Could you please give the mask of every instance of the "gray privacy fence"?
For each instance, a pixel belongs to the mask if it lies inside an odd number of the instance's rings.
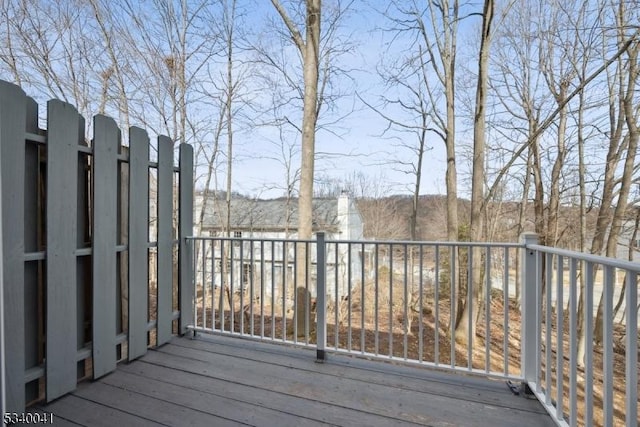
[[[4,411],[21,411],[31,402],[44,398],[49,401],[74,390],[79,378],[98,378],[114,370],[119,359],[131,360],[144,355],[149,345],[163,345],[175,333],[183,333],[193,314],[193,290],[188,268],[182,267],[189,258],[183,237],[192,234],[193,196],[193,148],[186,144],[179,145],[179,167],[174,167],[174,144],[168,137],[158,136],[158,162],[151,162],[149,138],[146,131],[133,126],[129,131],[129,147],[121,147],[121,133],[113,119],[100,115],[93,117],[93,142],[87,143],[84,138],[85,122],[72,105],[56,100],[47,102],[47,130],[38,129],[38,105],[15,85],[0,81],[1,254],[2,286],[4,305],[4,370],[2,374]],[[158,280],[152,281],[153,271]]]

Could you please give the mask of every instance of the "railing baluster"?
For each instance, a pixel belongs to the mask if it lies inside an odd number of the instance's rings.
[[[287,303],[287,291],[288,269],[288,255],[287,257],[288,242],[283,240],[282,245],[282,338],[283,342],[286,341],[287,335],[287,321],[286,317]]]
[[[467,369],[471,370],[473,366],[473,348],[474,344],[473,329],[475,320],[473,314],[473,273],[473,260],[474,248],[468,245],[467,254],[467,295],[468,313],[469,315],[467,321]]]
[[[420,243],[419,248],[419,306],[418,317],[419,351],[418,359],[421,363],[423,360],[423,292],[423,256],[424,258],[423,250],[424,246]]]
[[[552,302],[552,282],[553,254],[546,254],[545,271],[545,403],[549,405],[551,404],[552,391],[552,350],[552,316],[551,312]]]
[[[276,323],[275,314],[275,280],[276,276],[275,269],[276,258],[275,241],[271,241],[271,305],[271,339],[275,341],[275,321]]]
[[[225,252],[225,241],[220,239],[221,249],[221,260],[222,266],[221,271],[220,294],[218,315],[220,319],[220,331],[223,332],[225,331],[224,300],[225,287],[228,286],[227,281],[228,280],[229,260]]]
[[[309,345],[310,331],[310,319],[311,315],[310,298],[310,291],[309,287],[310,281],[310,246],[309,242],[305,242],[304,258],[305,280],[305,300],[304,304],[305,310],[304,316],[305,315],[304,323],[305,327],[305,345]]]
[[[375,251],[374,263],[375,267],[374,284],[374,332],[375,336],[374,340],[375,344],[375,350],[374,352],[376,356],[379,354],[379,295],[379,244],[376,242],[374,251]]]
[[[389,304],[389,333],[388,331],[389,338],[388,353],[389,357],[393,357],[393,244],[390,244],[389,247]]]
[[[586,262],[585,285],[585,319],[584,326],[586,331],[585,356],[585,409],[584,420],[593,420],[593,339],[592,335],[593,327],[593,302],[594,280],[594,270],[592,262]]]
[[[409,252],[408,254],[409,247],[406,243],[403,246],[404,255],[403,272],[403,299],[404,297],[403,306],[403,358],[406,360],[408,356],[407,348],[408,346],[408,326],[409,322],[408,301],[410,293],[408,288],[410,284],[408,280],[408,262]],[[410,255],[413,256],[413,253]]]
[[[235,331],[234,326],[235,309],[234,300],[235,263],[235,249],[236,241],[229,241],[230,251],[230,278],[228,299],[229,305],[230,323],[230,327],[229,332],[233,333]]]
[[[569,411],[570,415],[570,426],[577,427],[577,377],[578,373],[577,368],[577,343],[578,339],[577,328],[577,311],[578,307],[577,300],[577,260],[574,258],[570,258],[570,296],[569,321],[570,335],[569,339],[570,343],[570,371],[569,375],[570,381],[569,394],[570,407]]]
[[[491,317],[490,313],[491,309],[491,248],[487,246],[485,257],[485,297],[486,295],[485,304],[485,371],[490,373],[490,354],[491,332]]]
[[[191,285],[193,288],[193,296],[194,294],[193,304],[194,304],[191,322],[194,328],[198,328],[197,318],[198,306],[199,306],[197,298],[198,292],[197,294],[198,289],[197,284],[198,277],[197,262],[197,258],[199,254],[197,247],[195,241],[188,237],[186,239],[186,243],[188,246],[188,252],[191,257],[191,264],[189,268],[191,268]]]
[[[201,285],[202,293],[202,327],[206,329],[206,282],[207,284],[206,277],[206,273],[207,269],[206,262],[206,245],[204,241],[202,243],[202,260],[203,264],[202,271],[202,287]],[[194,261],[195,263],[195,256]]]
[[[347,242],[347,324],[348,322],[347,331],[347,348],[350,353],[352,350],[352,264],[351,260],[352,250],[352,244]]]
[[[361,303],[360,301],[361,309],[361,341],[360,345],[361,353],[364,354],[366,350],[365,322],[366,310],[365,311],[366,300],[365,275],[365,244],[362,242],[361,247],[360,258],[359,256],[361,267]]]
[[[503,371],[506,377],[509,375],[509,304],[510,300],[509,293],[509,247],[504,247],[504,266],[503,289]],[[521,367],[521,373],[523,370]]]
[[[294,343],[297,343],[298,329],[298,282],[299,266],[298,259],[299,243],[294,244],[293,267],[294,293],[293,294],[294,301],[293,308],[294,308],[293,315],[293,332],[294,330],[293,339]]]
[[[557,275],[556,315],[556,415],[558,419],[564,419],[564,397],[563,393],[564,377],[564,304],[563,300],[564,286],[563,275],[564,277],[564,259],[561,255],[556,258],[557,263],[557,267],[556,271]]]
[[[603,335],[602,339],[603,347],[603,419],[604,425],[613,425],[613,323],[613,301],[615,278],[616,271],[613,267],[606,265],[603,272],[604,276],[603,303]]]
[[[535,277],[536,283],[535,289],[536,291],[534,308],[535,306],[537,313],[537,321],[542,322],[542,283],[544,279],[543,276],[543,254],[540,252],[536,252],[536,273]],[[535,356],[536,360],[535,364],[536,368],[536,390],[539,394],[542,390],[541,388],[542,376],[542,368],[541,363],[542,357],[541,353],[542,343],[541,331],[537,331],[535,337],[536,341],[535,348]]]
[[[260,243],[260,268],[261,272],[260,279],[260,336],[263,340],[265,336],[265,325],[264,310],[265,288],[265,256],[264,245],[265,241],[263,239]]]
[[[449,327],[450,331],[450,365],[453,369],[456,365],[456,354],[455,350],[456,346],[455,335],[455,326],[457,311],[457,303],[456,299],[457,297],[455,289],[456,285],[456,254],[455,254],[457,246],[449,246],[450,256],[449,272],[450,284],[450,323]]]
[[[211,330],[214,330],[216,327],[216,244],[215,240],[212,240],[210,245],[211,251]],[[222,285],[222,269],[220,272],[220,285]],[[222,255],[220,258],[220,264],[222,267]]]
[[[254,320],[254,313],[253,311],[255,298],[254,289],[255,281],[254,277],[255,275],[254,271],[255,263],[255,241],[251,240],[250,243],[250,258],[252,267],[250,274],[249,282],[250,290],[249,292],[250,296],[249,308],[250,322],[250,335],[253,336],[255,335]]]
[[[335,327],[334,332],[335,344],[335,348],[338,349],[339,347],[339,314],[341,303],[341,294],[339,291],[339,278],[340,274],[338,266],[339,266],[339,243],[335,243],[335,298],[334,303]]]
[[[244,258],[244,241],[240,241],[240,255],[239,253],[240,261],[239,263],[240,267],[239,274],[240,278],[239,283],[239,291],[240,295],[239,296],[240,306],[239,310],[240,334],[243,335],[244,333],[244,296],[246,283],[245,282],[245,274],[246,274]]]
[[[435,245],[435,261],[434,274],[435,274],[433,287],[434,291],[435,316],[434,337],[434,363],[439,366],[439,332],[440,312],[439,305],[440,283],[440,262],[439,245]]]

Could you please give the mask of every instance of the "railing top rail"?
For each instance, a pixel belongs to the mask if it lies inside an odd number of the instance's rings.
[[[457,247],[461,246],[466,247],[488,247],[511,248],[522,248],[525,246],[521,243],[499,242],[476,242],[454,241],[419,241],[403,240],[326,240],[327,243],[335,243],[342,244],[353,243],[370,245],[377,244],[387,245],[391,244],[396,245],[415,245],[434,246]]]
[[[308,239],[286,238],[270,238],[258,237],[254,238],[246,237],[238,237],[216,236],[188,236],[184,239],[194,241],[198,240],[203,241],[221,241],[231,241],[235,242],[239,241],[250,242],[276,242],[299,243],[317,243],[317,239]]]
[[[400,240],[355,240],[327,239],[324,243],[342,244],[389,245],[414,245],[435,246],[456,247],[460,246],[471,247],[487,247],[510,248],[522,248],[525,246],[521,243],[499,242],[475,242],[453,241],[422,241]],[[279,238],[249,237],[206,236],[205,236],[187,236],[186,240],[204,240],[209,241],[214,240],[237,241],[265,241],[301,243],[317,243],[316,239]]]
[[[640,273],[640,263],[633,262],[586,253],[567,250],[540,245],[527,245],[526,248],[532,250],[575,259],[592,263],[599,264]]]

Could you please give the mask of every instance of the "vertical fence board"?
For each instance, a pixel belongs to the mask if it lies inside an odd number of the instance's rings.
[[[189,251],[190,247],[185,238],[193,234],[193,148],[187,144],[180,144],[180,153],[179,208],[179,232],[180,246],[179,257],[180,291],[179,295],[180,307],[180,319],[179,334],[185,334],[188,325],[193,323],[194,313],[194,297],[193,274],[191,260],[192,255]]]
[[[5,359],[5,345],[4,296],[4,265],[3,234],[2,220],[3,216],[2,208],[3,204],[1,195],[0,198],[0,408],[4,415],[6,404],[6,390]],[[2,162],[0,156],[0,192],[2,189]],[[0,128],[3,120],[0,117]],[[2,142],[0,135],[0,146]]]
[[[25,389],[24,385],[25,365],[24,286],[24,189],[25,145],[24,134],[26,127],[26,96],[20,88],[14,85],[0,81],[0,156],[2,179],[1,197],[2,201],[2,252],[4,319],[4,330],[11,332],[5,335],[4,374],[6,396],[3,397],[6,407],[2,409],[6,412],[22,412],[25,404]]]
[[[80,125],[80,116],[75,108],[60,101],[54,100],[48,102],[48,156],[47,179],[48,188],[47,207],[47,302],[49,309],[47,310],[46,383],[47,402],[74,390],[76,386],[76,366],[78,330],[76,306],[77,292],[76,262],[77,236],[77,205],[78,129]]]
[[[148,343],[147,334],[148,313],[149,273],[148,247],[149,233],[149,138],[147,132],[137,127],[131,127],[129,137],[130,144],[129,153],[129,223],[128,244],[129,286],[129,339],[128,344],[129,360],[136,359],[146,353]]]
[[[159,346],[169,341],[172,333],[172,293],[173,271],[173,239],[172,226],[173,218],[172,214],[173,202],[173,143],[167,136],[159,136],[158,141],[158,198],[157,202],[158,208],[157,267],[157,345]]]
[[[117,204],[118,178],[117,155],[120,137],[120,132],[114,120],[103,115],[94,116],[93,192],[93,276],[93,337],[92,341],[93,365],[93,379],[98,378],[116,369],[116,297],[117,275],[116,254],[117,234]]]

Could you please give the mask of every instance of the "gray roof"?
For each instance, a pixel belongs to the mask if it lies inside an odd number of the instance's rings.
[[[298,224],[298,199],[290,199],[288,208],[286,199],[256,200],[245,198],[232,198],[231,203],[231,214],[230,218],[232,230],[252,230],[275,231],[284,230],[285,228],[296,229]],[[337,218],[337,209],[338,203],[337,199],[313,199],[313,229],[329,231],[336,229],[339,224]],[[203,226],[204,229],[221,229],[226,220],[227,212],[226,200],[219,200],[210,199],[207,203]],[[201,199],[197,197],[196,204],[195,220],[199,221]]]

